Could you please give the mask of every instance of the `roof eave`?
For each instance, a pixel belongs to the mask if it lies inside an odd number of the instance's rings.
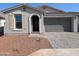
[[[12,7],[6,9],[1,11],[1,12],[6,13],[11,10],[17,8],[24,6],[32,9],[41,13],[43,13],[43,12],[32,7],[25,4],[22,4]]]

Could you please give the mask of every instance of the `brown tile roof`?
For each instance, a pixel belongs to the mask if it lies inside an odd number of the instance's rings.
[[[57,9],[53,7],[51,7],[47,5],[42,5],[35,8],[31,6],[24,4],[19,4],[19,5],[8,8],[4,10],[1,11],[4,13],[6,13],[14,9],[21,7],[26,8],[26,7],[39,12],[39,13],[50,14],[78,14],[79,16],[79,12],[67,12]],[[43,12],[47,10],[49,12]],[[53,13],[53,11],[54,11],[54,12]]]
[[[37,10],[46,11],[47,10],[51,12],[56,11],[58,13],[65,13],[65,11],[60,10],[53,7],[51,7],[47,5],[42,5],[36,8]]]
[[[75,13],[73,14],[79,14],[79,12],[66,12],[71,14]]]
[[[6,13],[17,8],[21,7],[26,8],[26,7],[31,9],[42,13],[41,11],[36,9],[37,8],[34,8],[31,6],[24,4],[21,4],[14,6],[1,11],[4,13]]]

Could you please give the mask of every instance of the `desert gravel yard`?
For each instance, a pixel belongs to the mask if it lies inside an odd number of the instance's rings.
[[[66,32],[53,32],[51,33],[49,32],[44,34],[48,36],[48,40],[49,40],[53,48],[79,48],[79,33]]]
[[[9,56],[13,55],[18,56],[19,55],[24,56],[28,56],[26,55],[31,56],[47,56],[45,55],[50,56],[64,56],[62,55],[67,56],[77,55],[76,56],[78,55],[79,57],[79,33],[65,32],[54,32],[50,33],[37,34],[33,35],[35,34],[27,35],[23,34],[25,35],[5,35],[0,37],[0,55],[4,55],[2,56],[6,55],[10,55]]]
[[[0,39],[0,57],[1,55],[5,56],[3,55],[8,56],[6,55],[12,56],[10,55],[14,56],[12,55],[19,56],[17,55],[21,56],[19,55],[23,56],[26,56],[31,54],[32,53],[33,53],[38,50],[43,49],[52,48],[49,42],[46,38],[40,37],[34,37],[27,35],[3,35],[5,36],[1,36]]]

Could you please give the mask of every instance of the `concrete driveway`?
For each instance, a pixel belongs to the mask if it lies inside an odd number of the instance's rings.
[[[79,48],[79,33],[66,32],[50,32],[52,33],[49,32],[44,34],[48,37],[48,41],[49,40],[51,45],[52,45],[53,48]]]

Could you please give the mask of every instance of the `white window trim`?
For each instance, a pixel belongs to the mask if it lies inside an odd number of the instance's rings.
[[[23,30],[23,29],[18,29],[18,28],[17,29],[15,24],[15,19],[14,19],[14,29],[13,30]],[[15,14],[22,14],[22,13],[13,13],[14,16]],[[15,17],[14,17],[15,18]]]
[[[24,29],[19,29],[15,28],[12,30],[22,30]]]

